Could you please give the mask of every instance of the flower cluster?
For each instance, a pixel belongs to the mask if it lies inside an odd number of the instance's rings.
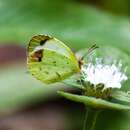
[[[95,64],[93,63],[84,64],[81,69],[81,73],[83,77],[84,81],[89,82],[95,86],[99,84],[103,84],[104,86],[104,88],[121,88],[121,84],[123,80],[124,81],[128,79],[128,78],[122,68],[122,64],[120,63],[117,64],[119,65],[113,64],[115,63],[109,64],[104,64],[102,59],[100,58],[96,58],[96,62]]]

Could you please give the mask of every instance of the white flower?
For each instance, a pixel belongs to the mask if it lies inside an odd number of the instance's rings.
[[[120,63],[117,65],[113,63],[114,64],[103,64],[102,59],[100,58],[96,58],[96,62],[95,64],[91,63],[86,64],[81,67],[81,73],[83,76],[84,80],[89,82],[95,85],[102,84],[104,84],[104,87],[107,88],[121,88],[121,84],[123,80],[124,81],[128,79],[128,77],[124,74],[126,73],[122,71],[122,64]]]

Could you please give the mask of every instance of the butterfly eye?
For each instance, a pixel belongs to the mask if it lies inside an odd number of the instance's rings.
[[[81,67],[84,63],[84,62],[81,58],[78,62],[79,64],[79,68],[81,68]]]

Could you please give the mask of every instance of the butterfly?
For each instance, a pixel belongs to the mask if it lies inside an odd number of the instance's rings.
[[[27,48],[27,64],[28,72],[32,74],[35,78],[41,81],[46,84],[49,84],[61,81],[75,74],[80,72],[80,67],[82,63],[83,59],[83,56],[79,61],[74,54],[71,49],[62,42],[59,40],[51,36],[47,35],[36,35],[38,36],[33,36],[30,41]],[[88,52],[89,52],[93,49],[91,47]],[[95,48],[95,46],[92,47]]]

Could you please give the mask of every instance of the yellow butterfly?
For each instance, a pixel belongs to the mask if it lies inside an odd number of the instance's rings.
[[[39,35],[32,37],[28,45],[28,50],[27,63],[28,71],[37,79],[43,82],[44,83],[49,84],[57,82],[63,80],[76,73],[80,72],[80,68],[79,63],[72,51],[71,51],[69,47],[67,47],[64,43],[57,39],[53,37],[46,35]]]

